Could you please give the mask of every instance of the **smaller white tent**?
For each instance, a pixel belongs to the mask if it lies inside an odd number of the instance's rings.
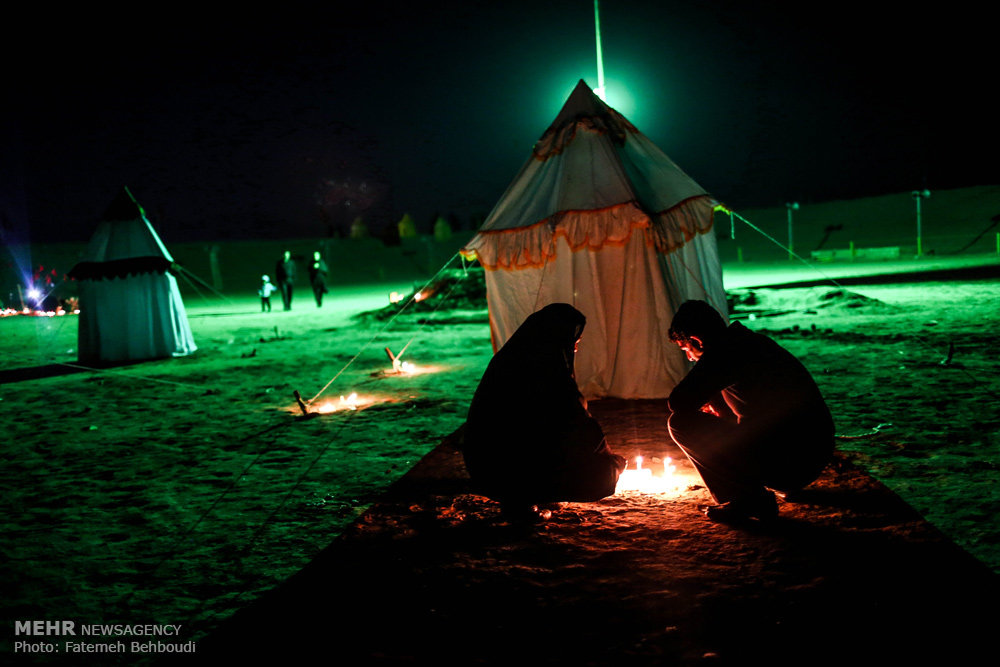
[[[91,240],[84,258],[68,274],[79,282],[78,358],[81,362],[116,363],[186,355],[196,351],[196,347],[175,277],[171,272],[173,259],[126,187],[109,207]]]

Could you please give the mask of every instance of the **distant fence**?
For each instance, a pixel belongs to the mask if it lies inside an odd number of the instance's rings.
[[[892,260],[899,259],[901,255],[900,246],[895,246],[868,248],[856,248],[852,246],[845,249],[837,249],[815,250],[811,252],[812,259],[820,262],[863,260]]]

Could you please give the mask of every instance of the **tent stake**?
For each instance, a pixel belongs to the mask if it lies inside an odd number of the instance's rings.
[[[304,415],[308,415],[309,411],[300,394],[299,390],[294,390],[294,396],[300,409]]]

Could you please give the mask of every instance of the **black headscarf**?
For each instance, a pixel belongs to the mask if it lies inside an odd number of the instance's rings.
[[[507,411],[516,405],[523,409],[526,420],[532,420],[535,414],[552,414],[553,410],[568,401],[578,403],[580,396],[574,376],[575,344],[580,338],[586,323],[584,315],[569,304],[555,302],[530,315],[492,359],[485,372],[470,407],[470,421],[481,415],[485,416]]]

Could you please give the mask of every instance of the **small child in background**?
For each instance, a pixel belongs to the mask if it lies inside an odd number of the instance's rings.
[[[264,274],[262,277],[262,283],[258,293],[261,298],[261,302],[262,312],[271,312],[271,308],[270,297],[273,292],[277,290],[277,287],[271,283],[268,275]]]

